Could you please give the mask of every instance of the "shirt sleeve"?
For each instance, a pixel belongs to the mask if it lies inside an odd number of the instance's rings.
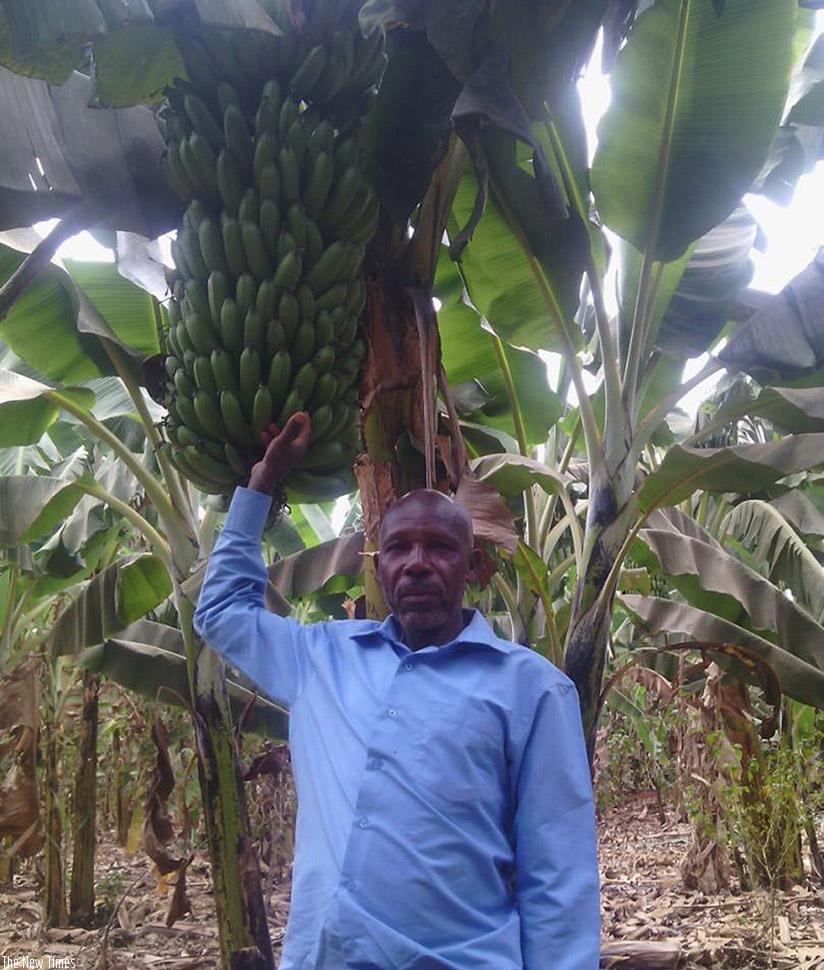
[[[572,683],[551,686],[540,697],[522,755],[517,781],[514,825],[517,902],[520,914],[524,970],[598,970],[600,941],[599,890],[594,809],[577,694]]]
[[[194,618],[195,631],[219,654],[249,677],[270,697],[287,707],[291,706],[301,691],[311,671],[310,653],[304,628],[295,620],[271,613],[264,607],[264,592],[267,576],[260,549],[262,532],[271,499],[260,493],[239,486],[235,491],[225,523],[210,555]]]

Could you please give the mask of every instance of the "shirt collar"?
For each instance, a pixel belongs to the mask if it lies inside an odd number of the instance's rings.
[[[496,636],[490,625],[478,610],[463,610],[465,619],[468,621],[458,636],[451,643],[444,646],[462,643],[473,645],[490,647],[502,653],[509,653],[515,645]],[[353,639],[363,640],[373,636],[379,636],[386,640],[399,645],[403,645],[402,635],[394,617],[391,613],[379,626],[352,634]]]

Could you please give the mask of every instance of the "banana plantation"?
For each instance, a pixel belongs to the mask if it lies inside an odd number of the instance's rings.
[[[776,296],[753,287],[753,252],[765,243],[746,198],[788,203],[799,180],[824,160],[823,0],[47,0],[2,0],[0,21],[0,533],[0,951],[6,966],[276,968],[285,917],[295,813],[287,758],[288,716],[200,642],[192,623],[205,563],[235,489],[262,455],[261,432],[303,410],[312,416],[312,440],[266,522],[267,608],[305,621],[386,615],[372,559],[384,510],[409,489],[427,485],[455,495],[471,512],[485,567],[470,597],[503,636],[527,644],[564,670],[577,686],[602,830],[603,967],[824,967],[824,249]],[[597,46],[612,98],[592,138],[577,85]],[[111,254],[108,262],[64,257],[63,244],[85,230]],[[732,898],[749,929],[712,936]],[[696,413],[682,404],[697,387],[710,387]]]

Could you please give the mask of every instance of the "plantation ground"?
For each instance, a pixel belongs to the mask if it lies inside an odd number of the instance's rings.
[[[682,890],[677,867],[689,841],[689,828],[669,814],[662,824],[651,799],[639,795],[623,806],[607,810],[600,820],[604,931],[606,941],[673,941],[681,945],[680,970],[744,968],[751,970],[773,967],[783,970],[824,970],[824,890],[811,882],[787,892],[731,893],[712,897]],[[143,855],[127,857],[121,848],[106,843],[99,851],[97,880],[99,901],[106,905],[123,899],[108,929],[42,930],[36,870],[29,867],[16,877],[14,888],[0,893],[0,966],[42,967],[120,970],[210,970],[219,966],[206,860],[198,856],[189,869],[188,886],[193,912],[170,928],[164,926],[172,889],[159,883]],[[274,939],[280,940],[288,906],[288,885],[284,882],[274,887],[270,900]]]

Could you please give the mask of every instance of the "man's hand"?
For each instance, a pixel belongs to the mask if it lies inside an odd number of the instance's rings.
[[[290,417],[282,431],[274,424],[260,434],[265,450],[263,458],[253,466],[248,483],[250,489],[272,496],[276,487],[285,479],[302,457],[308,446],[311,429],[310,416],[305,412],[297,412]]]

